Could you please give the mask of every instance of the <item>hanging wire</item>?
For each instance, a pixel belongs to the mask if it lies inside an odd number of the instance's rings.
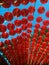
[[[8,60],[4,55],[1,50],[0,53],[0,58],[2,58],[3,59],[6,64],[7,62],[7,65],[11,65],[10,64]]]

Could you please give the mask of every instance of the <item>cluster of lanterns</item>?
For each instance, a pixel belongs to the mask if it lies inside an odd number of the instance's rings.
[[[35,0],[0,0],[0,6],[1,4],[4,8],[8,8],[12,5],[11,4],[15,6],[19,6],[20,4],[27,5],[29,2],[34,3],[37,1]],[[41,0],[39,1],[43,4],[45,4],[49,1],[47,0]]]
[[[11,4],[15,6],[19,6],[21,4],[27,5],[29,2],[35,3],[37,1],[35,0],[0,0],[0,6],[1,4],[4,8],[8,8],[12,5]]]
[[[21,10],[20,9],[16,7],[17,8],[14,8],[12,12],[6,12],[5,11],[4,16],[0,15],[0,32],[3,34],[0,34],[0,38],[2,38],[6,39],[4,42],[0,42],[0,51],[2,51],[10,63],[10,65],[38,65],[43,64],[41,65],[48,64],[49,64],[49,20],[45,19],[47,20],[43,20],[42,16],[38,16],[36,19],[36,24],[35,25],[31,24],[35,21],[33,21],[34,19],[34,15],[33,15],[36,10],[37,9],[33,6],[31,6],[27,9],[25,9],[25,8]],[[5,8],[9,8],[11,5],[18,6],[21,4],[26,5],[30,2],[33,3],[37,2],[35,1],[37,0],[2,0],[4,1],[1,0],[0,3],[2,3],[1,6]],[[37,10],[38,14],[40,14],[40,15],[44,13],[45,11],[45,10],[44,6],[39,6],[39,8]],[[15,16],[17,19],[19,16],[23,16],[24,17],[20,20],[18,20],[16,19],[13,24],[12,22],[11,22]],[[17,36],[18,37],[13,38],[10,40],[7,39],[9,36],[14,36],[16,34],[21,34]],[[47,0],[41,0],[39,1],[43,4],[45,4],[49,1]],[[46,11],[45,15],[48,19],[49,17],[49,9],[48,11]],[[6,25],[3,24],[5,20],[9,23]],[[34,27],[34,32],[32,35],[32,27]],[[9,32],[6,32],[6,30],[9,30]],[[42,26],[39,24],[42,23]]]

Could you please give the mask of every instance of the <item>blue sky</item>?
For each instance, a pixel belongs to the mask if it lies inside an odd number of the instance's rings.
[[[49,10],[49,2],[46,4],[45,5],[40,3],[40,0],[37,0],[36,3],[30,3],[30,2],[26,5],[19,4],[21,5],[17,7],[21,10],[24,8],[27,8],[27,10],[29,6],[35,6],[36,10],[34,14],[35,15],[31,14],[34,16],[34,20],[32,22],[33,25],[37,24],[36,23],[36,19],[38,16],[42,16],[43,20],[48,19],[49,19],[48,17],[47,19],[44,12],[44,14],[38,14],[37,10],[39,6],[44,6],[45,8],[45,12],[48,10]],[[0,15],[4,15],[5,12],[12,12],[15,7],[16,6],[11,5],[11,7],[6,9],[7,8],[3,8],[1,5],[0,10]],[[14,23],[14,20],[18,19],[22,19],[24,17],[21,16],[17,18],[15,16],[11,22],[12,23]],[[12,38],[17,36],[19,34],[17,34],[13,36],[9,36],[7,39],[12,39]],[[5,20],[3,24],[6,25],[9,23]],[[0,38],[0,41],[3,41],[3,43],[6,39]],[[32,26],[32,34],[34,29]],[[42,23],[39,24],[42,25]],[[1,35],[1,31],[0,33]],[[8,33],[8,30],[7,31]]]

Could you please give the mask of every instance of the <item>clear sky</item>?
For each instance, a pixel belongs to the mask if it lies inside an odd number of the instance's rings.
[[[24,6],[25,5],[19,4],[21,5],[17,7],[20,8],[21,11],[23,8],[27,8],[27,10],[29,6],[35,6],[36,10],[34,14],[35,15],[31,14],[34,16],[34,20],[32,22],[33,25],[37,24],[36,23],[36,18],[39,16],[42,16],[43,20],[48,19],[49,19],[49,18],[46,18],[45,14],[46,13],[42,14],[39,15],[37,11],[37,10],[39,6],[44,6],[45,8],[45,13],[48,9],[49,11],[49,1],[48,3],[44,5],[40,3],[40,0],[37,0],[35,4],[34,2],[34,4],[29,2],[28,4]],[[0,9],[0,15],[4,15],[5,12],[12,12],[15,7],[16,6],[11,5],[11,7],[6,9],[1,6]],[[11,23],[15,22],[13,21],[17,19],[22,19],[24,17],[21,16],[17,18],[15,16],[11,22]],[[19,34],[17,34],[13,36],[9,36],[7,39],[12,39],[12,38],[17,36]],[[9,23],[5,20],[3,24],[6,25]],[[3,43],[5,39],[6,41],[6,39],[0,38],[0,41],[3,41]],[[34,29],[32,26],[32,34]],[[42,25],[42,23],[39,24]],[[9,30],[5,31],[8,32],[8,31]],[[1,35],[1,31],[0,33]]]

